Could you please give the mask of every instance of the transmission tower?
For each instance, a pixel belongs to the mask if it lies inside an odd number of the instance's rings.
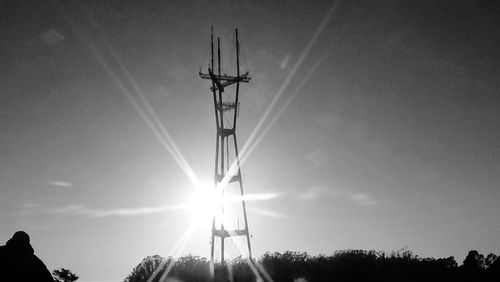
[[[210,88],[213,96],[216,126],[217,130],[216,135],[215,165],[214,178],[215,187],[219,188],[222,195],[221,213],[215,214],[212,221],[211,246],[211,262],[214,263],[214,255],[216,240],[220,242],[220,252],[221,262],[225,263],[225,240],[226,238],[243,236],[246,240],[246,246],[250,260],[252,259],[250,239],[242,179],[236,134],[236,127],[239,108],[239,95],[240,83],[248,83],[250,79],[248,72],[240,75],[240,55],[238,33],[238,29],[235,30],[236,43],[236,76],[222,74],[221,65],[221,45],[220,38],[217,38],[217,70],[215,69],[214,58],[214,43],[213,26],[211,32],[211,60],[208,69],[208,73],[199,72],[200,78],[211,80],[212,84]],[[232,222],[227,221],[225,217],[225,207],[224,194],[231,192],[230,189],[237,193],[239,185],[239,197],[237,197],[237,204],[239,211],[243,216],[243,225],[240,229],[240,225],[239,218],[236,225]],[[232,144],[230,144],[230,139],[232,139]]]

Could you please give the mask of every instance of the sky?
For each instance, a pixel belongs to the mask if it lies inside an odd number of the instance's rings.
[[[405,247],[422,257],[454,257],[460,264],[469,250],[499,254],[500,214],[500,94],[500,6],[493,1],[50,1],[0,1],[0,90],[0,245],[7,241],[17,229],[29,232],[35,252],[51,270],[62,267],[71,269],[84,281],[122,281],[143,258],[153,254],[180,256],[191,254],[209,258],[209,224],[203,223],[188,238],[184,235],[197,220],[190,209],[181,208],[196,188],[185,171],[188,166],[201,183],[213,182],[216,127],[209,81],[200,79],[197,72],[206,70],[210,55],[210,25],[222,41],[223,72],[234,73],[234,28],[239,28],[242,71],[249,71],[252,81],[241,86],[238,126],[238,145],[251,147],[241,168],[246,193],[261,199],[246,202],[253,254],[258,257],[267,252],[300,251],[316,256],[350,248],[391,252]]]

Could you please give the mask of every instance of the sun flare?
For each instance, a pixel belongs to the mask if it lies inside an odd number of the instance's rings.
[[[222,208],[224,201],[220,191],[212,184],[206,183],[201,183],[197,185],[191,194],[188,203],[188,207],[194,220],[200,223],[208,223]]]

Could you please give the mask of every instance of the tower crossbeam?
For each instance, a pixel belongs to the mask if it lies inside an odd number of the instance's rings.
[[[217,81],[215,85],[210,88],[212,91],[216,91],[220,89],[222,91],[227,86],[229,86],[235,83],[240,82],[248,83],[251,79],[248,75],[248,72],[240,76],[238,76],[216,75],[211,76],[210,74],[211,70],[209,68],[209,74],[201,73],[200,71],[199,76],[203,79],[211,79]],[[220,81],[224,81],[225,82],[220,82]]]

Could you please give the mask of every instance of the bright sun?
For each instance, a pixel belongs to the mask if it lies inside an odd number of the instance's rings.
[[[195,221],[199,223],[208,223],[213,217],[216,213],[220,211],[223,203],[223,199],[221,193],[215,188],[213,184],[205,183],[201,183],[196,186],[190,197],[188,204],[189,209]]]

